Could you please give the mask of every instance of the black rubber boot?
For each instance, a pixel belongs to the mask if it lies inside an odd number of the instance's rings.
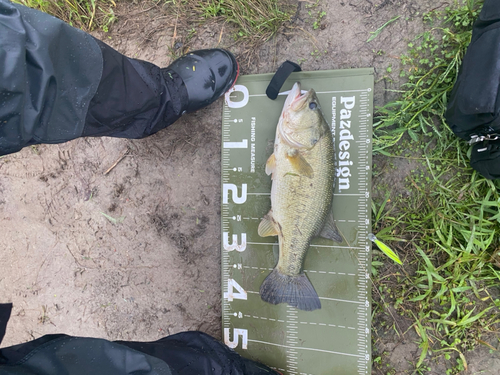
[[[230,89],[234,84],[239,73],[239,68],[235,58],[230,52],[222,49],[207,49],[195,51],[181,57],[172,63],[169,67],[163,70],[168,72],[173,71],[183,80],[188,96],[187,112],[193,112],[210,104]]]
[[[153,134],[175,122],[183,113],[196,111],[212,103],[233,86],[238,74],[238,65],[234,57],[230,52],[220,49],[214,49],[195,51],[176,60],[168,67],[162,69],[151,63],[126,57],[102,42],[98,41],[103,57],[103,74],[96,94],[91,101],[82,136],[106,136],[137,139]]]
[[[61,143],[83,136],[110,136],[128,138],[141,138],[152,134],[170,125],[185,112],[191,112],[210,104],[233,85],[238,73],[238,66],[232,54],[220,49],[195,51],[177,60],[168,68],[162,69],[150,63],[126,57],[104,43],[48,14],[6,1],[0,0],[0,51],[5,52],[0,71],[0,156],[16,152],[29,145],[44,143]]]

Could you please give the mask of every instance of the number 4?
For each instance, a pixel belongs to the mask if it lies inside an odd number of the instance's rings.
[[[247,292],[233,279],[228,279],[228,292],[224,294],[224,298],[228,298],[228,301],[233,301],[233,299],[236,299],[247,300]],[[237,288],[238,293],[234,293],[233,288]]]

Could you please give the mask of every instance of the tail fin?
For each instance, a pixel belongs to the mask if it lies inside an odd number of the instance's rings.
[[[272,304],[287,303],[292,306],[302,310],[309,311],[315,310],[321,308],[321,303],[317,294],[312,284],[304,273],[294,276],[285,275],[281,273],[275,268],[267,277],[262,284],[260,288],[260,295],[262,300]]]

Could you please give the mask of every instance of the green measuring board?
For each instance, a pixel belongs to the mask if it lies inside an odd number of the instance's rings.
[[[244,356],[265,364],[287,375],[352,374],[371,374],[370,309],[370,280],[369,276],[371,243],[367,237],[371,227],[371,160],[373,81],[373,69],[343,70],[293,73],[282,88],[283,94],[273,101],[267,98],[265,91],[273,75],[267,74],[240,77],[232,90],[226,94],[223,112],[222,151],[222,314],[224,343]],[[277,237],[260,237],[256,231],[261,219],[270,209],[271,178],[265,174],[265,163],[273,151],[276,127],[288,91],[296,81],[301,81],[302,91],[312,88],[316,91],[324,115],[331,127],[335,142],[337,174],[333,203],[333,211],[337,226],[344,238],[341,244],[320,238],[314,240],[306,256],[304,270],[320,297],[322,308],[311,312],[298,310],[285,304],[273,305],[262,301],[259,294],[260,285],[277,263],[278,255]]]

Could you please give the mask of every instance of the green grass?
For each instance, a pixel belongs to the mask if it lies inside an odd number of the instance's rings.
[[[198,23],[199,19],[220,19],[234,27],[233,37],[255,46],[270,39],[285,23],[289,21],[296,7],[289,5],[287,1],[271,0],[199,0],[195,1],[185,0],[164,0],[167,9],[171,8],[179,15],[190,22]],[[107,32],[109,27],[116,19],[113,9],[116,5],[116,0],[15,0],[13,1],[45,12],[55,16],[82,30],[89,31],[99,28]],[[158,3],[158,0],[152,0],[151,3]]]
[[[265,42],[278,32],[285,22],[289,21],[291,17],[293,8],[282,1],[274,0],[200,0],[198,7],[204,18],[221,18],[236,28],[234,38],[249,42],[252,44]]]
[[[400,76],[407,81],[399,91],[401,98],[379,109],[374,128],[374,151],[384,158],[411,162],[412,170],[404,179],[404,191],[395,190],[394,186],[376,186],[373,208],[373,233],[397,251],[404,264],[400,267],[374,249],[373,273],[374,285],[378,292],[374,294],[374,323],[381,322],[380,326],[374,326],[375,332],[392,329],[402,336],[410,329],[419,334],[421,351],[414,365],[416,373],[425,373],[431,364],[428,355],[430,350],[448,362],[448,374],[456,373],[467,367],[464,352],[484,343],[484,335],[498,327],[500,267],[500,182],[485,180],[468,166],[469,146],[451,133],[444,120],[447,101],[471,35],[471,30],[481,5],[479,1],[469,0],[426,15],[427,31],[408,43],[408,53],[401,57]],[[256,45],[271,38],[291,17],[292,11],[277,0],[202,0],[198,1],[170,0],[164,3],[182,11],[176,13],[188,19],[194,18],[219,19],[228,23],[234,38]],[[87,31],[98,27],[105,30],[114,19],[113,0],[16,0],[22,3],[54,15]],[[377,358],[374,366],[383,365],[383,356]],[[378,167],[374,167],[374,175],[386,173]],[[397,70],[392,66],[389,74]]]
[[[115,0],[12,0],[15,2],[39,10],[57,17],[73,26],[81,29],[85,31],[91,31],[97,28],[107,32],[109,27],[116,19],[113,9],[116,5]]]
[[[380,117],[376,125],[374,151],[376,152],[395,145],[404,134],[408,134],[414,141],[419,141],[416,132],[427,134],[432,131],[441,139],[442,128],[446,128],[444,117],[447,101],[447,95],[451,90],[467,46],[470,41],[472,24],[477,16],[478,1],[472,0],[467,0],[465,5],[447,8],[444,13],[436,11],[425,16],[430,27],[434,22],[442,25],[431,27],[408,44],[409,50],[408,54],[401,57],[402,67],[399,77],[406,77],[408,81],[401,90],[401,99],[387,104],[379,110]]]
[[[430,365],[428,355],[430,350],[448,360],[449,375],[467,367],[464,352],[484,343],[484,334],[496,330],[499,322],[500,242],[500,182],[486,180],[470,168],[468,161],[469,145],[454,136],[446,125],[444,117],[447,101],[471,35],[472,25],[482,4],[477,1],[469,0],[426,15],[428,30],[408,44],[409,53],[401,58],[401,76],[408,80],[400,91],[401,98],[379,109],[374,131],[374,150],[391,160],[402,159],[411,163],[413,169],[405,179],[405,194],[387,186],[375,186],[376,191],[373,208],[374,234],[397,250],[404,263],[403,267],[389,264],[388,259],[374,251],[374,285],[381,294],[374,295],[375,322],[378,315],[393,320],[393,328],[400,336],[410,329],[416,331],[420,338],[421,357],[414,364],[416,370],[421,371]],[[407,322],[404,330],[387,308],[391,305],[403,322]],[[384,174],[380,168],[374,168],[374,174]]]

